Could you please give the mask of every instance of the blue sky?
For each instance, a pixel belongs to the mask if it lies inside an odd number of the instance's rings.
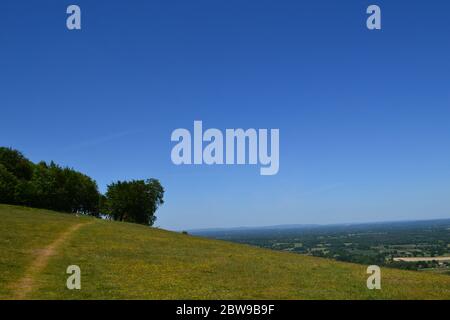
[[[266,225],[296,223],[330,223],[437,218],[450,217],[450,18],[450,3],[446,1],[265,1],[207,0],[159,1],[8,1],[0,1],[0,145],[17,148],[33,161],[50,160],[72,167],[94,177],[103,192],[108,183],[118,179],[159,178],[166,188],[166,203],[157,213],[159,226],[171,229]],[[259,176],[259,166],[174,166],[170,160],[171,132],[177,128],[192,128],[194,120],[202,120],[205,128],[280,128],[280,172],[274,176]],[[77,3],[82,9],[82,31],[68,31],[65,25],[66,7]],[[376,3],[382,8],[382,31],[370,31],[365,27],[366,7]]]

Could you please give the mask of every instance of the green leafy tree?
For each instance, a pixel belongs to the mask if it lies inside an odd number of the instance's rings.
[[[10,172],[9,172],[3,164],[0,164],[0,203],[13,204],[15,203],[15,190],[18,183],[18,181],[16,177]]]
[[[0,203],[16,204],[48,209],[65,212],[87,214],[97,216],[99,215],[99,204],[100,194],[96,182],[87,176],[70,168],[63,168],[52,162],[49,163],[41,162],[35,165],[23,156],[19,151],[8,148],[0,147]]]
[[[11,173],[18,179],[30,180],[33,173],[33,163],[24,157],[23,154],[16,150],[10,148],[0,147],[0,163]]]
[[[156,220],[155,213],[159,206],[164,203],[164,189],[158,180],[154,179],[146,180],[120,181],[109,185],[106,194],[106,198],[103,205],[102,212],[108,215],[114,220],[131,222],[140,224],[153,225]]]
[[[99,204],[100,194],[96,183],[89,177],[69,168],[62,168],[52,162],[48,165],[41,161],[36,167],[31,181],[34,189],[34,197],[33,206],[66,212],[87,214],[97,216],[99,215]]]

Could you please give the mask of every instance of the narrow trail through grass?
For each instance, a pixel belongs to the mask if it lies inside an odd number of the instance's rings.
[[[26,299],[29,294],[34,290],[36,286],[35,282],[35,278],[38,274],[42,272],[48,264],[50,258],[56,254],[58,250],[67,239],[75,232],[80,228],[85,225],[90,223],[77,223],[68,228],[68,229],[57,237],[51,244],[46,247],[42,249],[35,250],[36,257],[32,263],[27,269],[25,273],[21,279],[13,284],[11,286],[13,292],[12,299]]]

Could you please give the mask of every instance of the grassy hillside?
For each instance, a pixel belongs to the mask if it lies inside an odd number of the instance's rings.
[[[112,222],[28,208],[0,205],[0,299],[30,298],[35,299],[172,299],[180,298],[193,299],[424,299],[450,299],[450,276],[386,269],[382,269],[382,290],[373,291],[366,288],[367,275],[363,266],[300,255],[273,251],[242,245],[199,238],[132,224]],[[66,267],[74,264],[80,266],[82,274],[82,290],[66,290]]]

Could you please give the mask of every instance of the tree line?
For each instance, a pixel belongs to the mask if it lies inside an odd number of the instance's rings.
[[[105,217],[113,220],[130,222],[148,225],[153,225],[156,219],[155,213],[159,206],[164,203],[164,189],[157,179],[122,181],[114,182],[107,186],[107,191],[104,195],[99,192],[97,184],[92,178],[71,168],[59,166],[53,162],[47,163],[43,161],[35,164],[29,160],[20,152],[11,148],[0,147],[0,203],[33,207],[58,211],[62,212],[89,215],[97,217]]]

